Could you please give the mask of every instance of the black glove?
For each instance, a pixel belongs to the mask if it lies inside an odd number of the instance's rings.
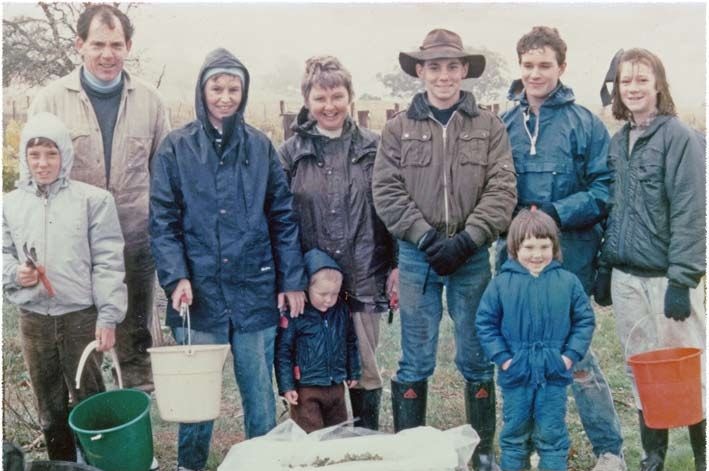
[[[683,321],[690,316],[691,312],[689,293],[689,288],[672,282],[669,282],[665,295],[664,304],[664,313],[667,318],[670,318],[676,321]]]
[[[445,243],[446,237],[432,228],[427,231],[419,240],[417,244],[419,250],[426,252],[430,247]]]
[[[535,206],[540,210],[550,216],[556,223],[559,228],[561,225],[561,223],[559,215],[554,206],[551,202],[540,202],[538,203],[531,203]]]
[[[611,272],[607,270],[599,270],[597,273],[592,292],[596,303],[601,306],[609,306],[612,304],[611,287]]]
[[[428,260],[436,273],[442,276],[451,275],[471,257],[477,248],[469,235],[464,230],[449,239],[445,239],[443,243],[437,243],[430,246],[425,250]]]

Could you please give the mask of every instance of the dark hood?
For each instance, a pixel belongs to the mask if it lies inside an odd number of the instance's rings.
[[[208,53],[199,72],[196,85],[195,102],[195,112],[198,119],[206,126],[209,124],[208,115],[204,98],[203,88],[201,84],[203,75],[207,69],[218,67],[221,68],[238,68],[244,71],[245,83],[243,84],[242,101],[237,111],[236,115],[243,115],[248,99],[248,94],[250,83],[250,78],[249,73],[245,66],[232,54],[224,48],[218,48]],[[225,130],[229,127],[225,121],[224,126]],[[226,121],[230,118],[225,118]]]
[[[549,95],[547,99],[543,103],[542,107],[555,107],[575,102],[575,98],[572,88],[565,86],[560,80],[556,87]],[[512,82],[508,92],[508,100],[513,101],[517,101],[524,107],[528,106],[528,102],[524,90],[523,82],[519,79],[517,79]]]
[[[311,278],[314,274],[323,269],[328,268],[342,272],[342,271],[338,264],[326,253],[318,249],[312,249],[305,253],[304,258],[308,278]]]

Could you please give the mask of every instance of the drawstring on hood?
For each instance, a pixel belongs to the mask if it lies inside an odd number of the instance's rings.
[[[27,145],[32,139],[39,138],[49,139],[55,143],[61,156],[61,165],[58,177],[56,181],[47,186],[47,191],[50,195],[58,188],[65,185],[71,170],[74,158],[73,145],[68,129],[58,117],[50,113],[42,112],[31,117],[26,124],[21,133],[19,157],[20,175],[16,186],[31,192],[36,192],[40,189],[32,177],[27,160]]]

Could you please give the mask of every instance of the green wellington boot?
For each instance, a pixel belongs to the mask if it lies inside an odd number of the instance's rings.
[[[695,471],[706,471],[706,418],[697,424],[690,426],[689,427],[690,440],[694,455],[695,463]]]
[[[646,426],[642,410],[638,410],[639,418],[642,447],[646,456],[641,462],[640,471],[663,471],[665,457],[668,445],[668,429],[651,429]]]
[[[465,401],[466,415],[468,422],[476,431],[480,437],[480,441],[473,455],[473,469],[477,471],[501,471],[495,460],[494,447],[494,438],[496,427],[496,410],[495,387],[494,380],[472,383],[466,381],[465,392]]]
[[[379,414],[382,388],[370,390],[357,388],[349,390],[350,400],[352,409],[353,417],[358,419],[354,422],[354,426],[367,428],[373,430],[379,430]]]
[[[410,383],[399,382],[391,378],[392,396],[392,407],[395,432],[414,427],[425,425],[426,419],[427,381],[423,381]]]

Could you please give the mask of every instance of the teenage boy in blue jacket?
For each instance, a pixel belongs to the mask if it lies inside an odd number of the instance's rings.
[[[609,135],[603,123],[587,109],[575,103],[573,90],[561,83],[560,78],[566,67],[566,44],[554,28],[538,25],[516,43],[522,79],[513,81],[509,98],[520,103],[502,116],[510,138],[517,177],[518,203],[516,211],[535,205],[554,219],[561,232],[561,245],[565,255],[563,267],[579,277],[586,293],[590,293],[596,272],[595,259],[600,246],[602,230],[601,223],[605,220],[611,175],[607,162]],[[622,438],[619,419],[614,407],[609,387],[593,353],[590,349],[585,357],[574,365],[572,389],[581,420],[598,460],[594,471],[624,471],[626,467],[622,453]],[[498,270],[507,257],[504,238],[498,241]]]
[[[295,317],[286,313],[281,319],[278,331],[276,351],[276,375],[279,392],[291,406],[291,418],[308,433],[316,430],[341,423],[347,420],[344,384],[350,389],[357,384],[361,373],[360,361],[353,321],[348,305],[339,297],[343,278],[342,270],[331,257],[318,249],[312,249],[305,254],[306,269],[310,278],[308,290],[308,303],[302,315]]]

